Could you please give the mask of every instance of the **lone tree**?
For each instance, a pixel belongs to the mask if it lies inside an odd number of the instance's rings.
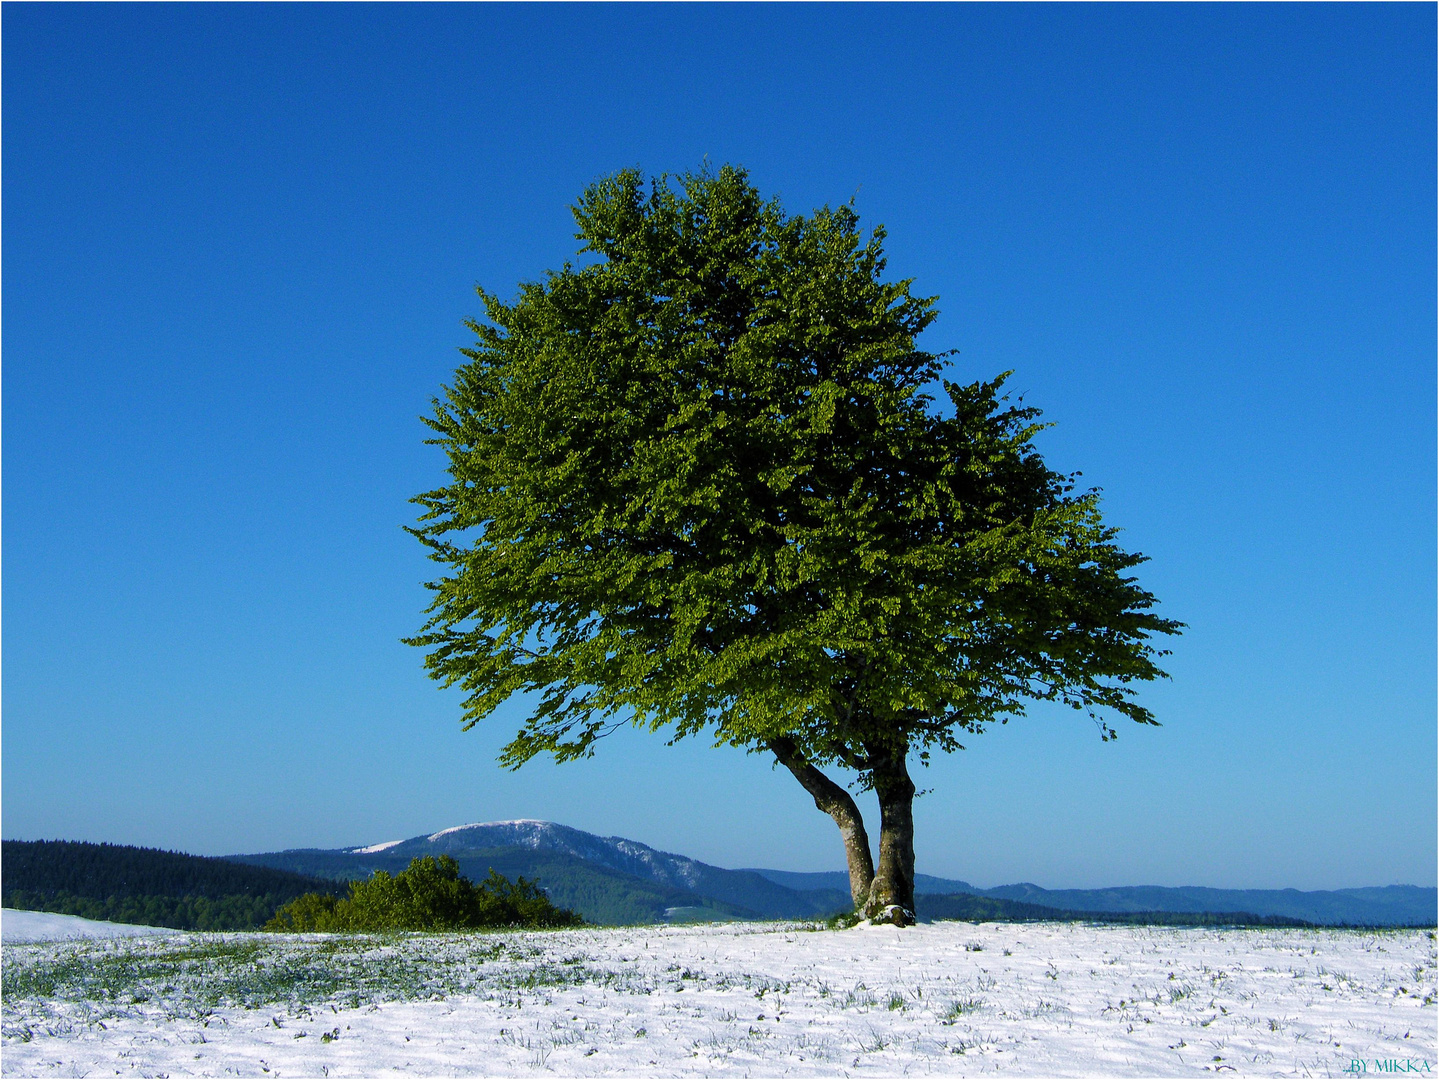
[[[487,320],[467,324],[478,339],[428,421],[449,458],[449,483],[414,499],[425,510],[413,532],[445,568],[417,644],[434,679],[463,688],[466,730],[516,692],[537,692],[537,708],[500,757],[511,768],[545,752],[562,761],[591,755],[597,738],[625,720],[679,738],[706,732],[721,743],[772,753],[841,829],[855,907],[876,920],[913,921],[914,881],[911,758],[961,748],[958,737],[1022,712],[1028,700],[1061,701],[1094,717],[1105,740],[1115,736],[1103,711],[1155,724],[1128,684],[1163,676],[1151,638],[1182,627],[1151,612],[1155,598],[1125,573],[1145,559],[1122,549],[1101,519],[1096,495],[1046,467],[1032,443],[1039,413],[1002,395],[1003,377],[962,386],[942,379],[942,356],[919,350],[915,339],[935,318],[934,302],[884,278],[883,230],[862,238],[850,206],[788,216],[733,167],[652,181],[628,170],[590,186],[574,208],[585,260],[523,285],[512,304],[480,290]],[[852,795],[820,770],[845,766],[879,799],[878,868]]]

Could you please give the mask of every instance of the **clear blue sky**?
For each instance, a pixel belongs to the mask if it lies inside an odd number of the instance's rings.
[[[1104,489],[1108,516],[1150,561],[1141,579],[1189,629],[1171,659],[1172,681],[1143,691],[1164,727],[1126,730],[1108,746],[1085,719],[1043,710],[987,734],[922,775],[918,869],[990,885],[1027,879],[1050,887],[1143,884],[1323,888],[1436,880],[1435,33],[1434,6],[161,6],[7,5],[3,9],[3,836],[133,842],[208,854],[377,842],[480,819],[541,817],[730,865],[824,870],[844,865],[835,831],[788,775],[755,756],[623,732],[589,762],[503,772],[493,763],[523,704],[464,734],[456,694],[438,691],[400,637],[418,628],[430,566],[401,526],[443,467],[418,418],[459,361],[477,282],[504,295],[574,254],[569,204],[596,177],[633,164],[653,173],[735,162],[794,212],[853,198],[865,222],[888,226],[891,271],[941,299],[927,347],[960,349],[954,378],[1002,372],[1057,425],[1042,438],[1050,463]]]

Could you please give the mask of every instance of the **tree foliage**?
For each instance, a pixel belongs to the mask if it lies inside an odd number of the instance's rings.
[[[555,907],[538,886],[522,877],[513,883],[493,870],[479,886],[460,875],[457,862],[449,856],[414,858],[407,869],[394,876],[380,869],[367,881],[351,883],[348,897],[339,899],[327,893],[307,893],[279,910],[264,928],[273,931],[442,931],[506,927],[561,927],[582,925],[582,920],[573,912]]]
[[[1124,551],[1100,516],[1098,496],[1048,468],[1033,445],[1039,412],[1004,396],[1004,377],[964,384],[943,379],[945,357],[919,349],[916,339],[936,317],[934,302],[885,277],[882,229],[863,237],[849,205],[792,216],[761,196],[739,169],[646,182],[635,170],[591,186],[574,208],[583,260],[524,285],[511,303],[481,290],[486,319],[469,323],[477,339],[428,421],[449,459],[449,483],[416,498],[424,511],[416,533],[447,572],[434,582],[430,619],[416,638],[433,678],[463,688],[467,727],[516,693],[534,694],[535,708],[501,758],[514,767],[543,752],[562,760],[586,756],[611,725],[629,720],[678,738],[706,731],[721,743],[773,751],[792,771],[840,762],[876,789],[902,772],[906,753],[958,749],[960,736],[1021,712],[1029,700],[1056,700],[1089,712],[1112,738],[1105,711],[1152,724],[1130,684],[1161,676],[1151,636],[1178,631],[1129,573],[1144,557]]]

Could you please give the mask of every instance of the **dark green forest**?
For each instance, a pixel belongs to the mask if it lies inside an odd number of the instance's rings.
[[[342,894],[345,890],[338,882],[291,872],[168,851],[119,845],[66,841],[4,841],[0,845],[0,904],[7,907],[75,915],[92,919],[196,930],[258,930],[283,905],[306,893]]]

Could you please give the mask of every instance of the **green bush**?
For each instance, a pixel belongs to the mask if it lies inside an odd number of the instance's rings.
[[[521,877],[514,883],[493,870],[479,886],[460,875],[457,862],[448,856],[414,858],[407,869],[393,876],[381,869],[367,881],[351,883],[349,896],[344,899],[317,893],[306,894],[279,909],[263,929],[282,932],[327,931],[373,932],[403,930],[441,931],[505,927],[539,928],[582,925],[583,920],[572,911],[555,907],[537,885]]]
[[[307,893],[278,909],[270,920],[263,925],[265,931],[291,931],[296,932],[334,929],[334,912],[340,901],[332,894]]]

